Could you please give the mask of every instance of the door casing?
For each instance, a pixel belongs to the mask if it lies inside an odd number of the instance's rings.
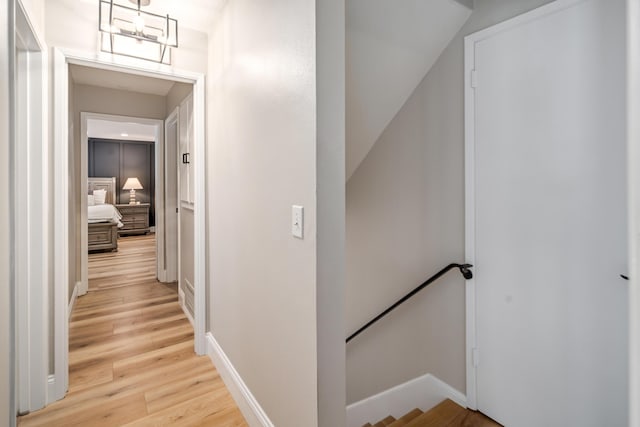
[[[53,400],[64,398],[68,385],[68,292],[69,272],[67,268],[70,254],[66,235],[71,230],[68,214],[68,152],[69,148],[68,129],[68,68],[69,64],[158,78],[192,84],[194,96],[194,152],[192,156],[195,174],[195,235],[204,236],[206,208],[205,197],[205,74],[179,70],[168,66],[164,66],[102,53],[98,54],[81,53],[53,47],[53,99],[54,113],[53,128],[54,186],[58,194],[53,200],[54,212],[53,221],[54,225],[53,258],[54,265],[58,267],[54,273],[54,353]],[[196,294],[194,331],[195,351],[199,356],[205,354],[205,239],[194,239],[195,289]]]

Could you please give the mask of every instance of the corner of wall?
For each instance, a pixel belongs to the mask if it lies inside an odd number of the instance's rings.
[[[251,391],[233,365],[211,332],[206,333],[207,349],[207,354],[218,371],[228,389],[249,425],[259,427],[275,427]]]

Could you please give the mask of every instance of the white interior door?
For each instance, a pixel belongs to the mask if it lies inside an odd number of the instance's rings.
[[[165,154],[164,158],[165,164],[165,193],[164,197],[165,209],[165,244],[163,265],[165,266],[165,282],[174,282],[178,280],[178,165],[176,160],[176,156],[178,149],[178,108],[176,108],[165,121]]]
[[[505,426],[599,426],[620,427],[627,426],[627,284],[618,274],[626,272],[627,254],[625,124],[625,5],[623,0],[558,1],[533,12],[469,37],[466,46],[468,79],[467,106],[467,257],[476,268],[469,314],[475,314],[475,349],[467,348],[475,360],[469,371],[477,408]]]
[[[193,96],[189,95],[179,106],[178,145],[178,186],[179,204],[178,233],[179,255],[178,271],[179,277],[179,292],[182,304],[188,316],[193,320],[195,316],[195,296],[194,231],[195,227],[194,216],[194,176],[192,164],[192,156],[194,128],[193,123]]]

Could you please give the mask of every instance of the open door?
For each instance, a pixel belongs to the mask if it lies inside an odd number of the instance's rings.
[[[164,182],[165,194],[164,200],[165,206],[165,235],[163,257],[163,261],[157,264],[164,266],[164,282],[174,282],[178,280],[178,180],[176,154],[178,151],[178,130],[179,110],[177,107],[165,121],[165,152],[164,159],[165,171]]]
[[[179,106],[178,142],[178,153],[177,157],[178,171],[178,193],[179,205],[178,232],[179,254],[178,260],[179,288],[180,301],[187,315],[193,323],[195,316],[195,305],[194,234],[194,182],[194,176],[192,164],[192,152],[194,137],[193,114],[193,95],[189,95]]]

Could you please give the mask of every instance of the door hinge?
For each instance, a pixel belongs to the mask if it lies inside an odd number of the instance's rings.
[[[478,367],[479,363],[479,352],[477,348],[473,348],[472,351],[472,361],[473,367]]]
[[[478,85],[477,78],[477,72],[474,68],[474,70],[471,70],[470,81],[471,87],[473,88],[477,88],[477,83]]]
[[[176,207],[176,213],[179,213],[179,209],[180,208]]]

